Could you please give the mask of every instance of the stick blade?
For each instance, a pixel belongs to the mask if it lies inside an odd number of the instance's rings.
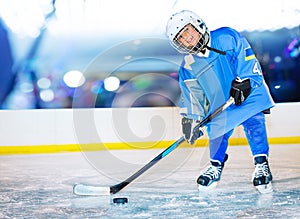
[[[83,184],[75,184],[73,187],[73,192],[75,195],[86,196],[109,196],[110,194],[110,187],[100,186],[95,186]]]

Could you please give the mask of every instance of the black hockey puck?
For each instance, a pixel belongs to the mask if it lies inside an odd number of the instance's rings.
[[[118,204],[123,204],[128,203],[128,199],[126,198],[114,198],[113,201],[113,203]]]

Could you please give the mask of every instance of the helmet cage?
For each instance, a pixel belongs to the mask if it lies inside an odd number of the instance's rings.
[[[209,33],[206,31],[203,32],[205,33],[200,33],[200,32],[192,23],[188,23],[179,31],[173,39],[173,45],[180,53],[187,54],[185,53],[192,54],[197,54],[204,50],[206,45],[208,44],[209,38]],[[200,37],[196,45],[194,46],[186,46],[182,44],[178,39],[183,37],[181,34],[182,30],[188,25],[192,25],[190,26],[198,33]]]

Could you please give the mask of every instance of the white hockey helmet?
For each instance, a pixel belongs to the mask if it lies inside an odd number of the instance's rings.
[[[204,22],[198,15],[191,11],[187,10],[182,10],[172,15],[169,19],[167,23],[166,29],[166,33],[172,46],[181,53],[186,54],[197,54],[201,51],[205,49],[210,39],[210,33],[205,23]],[[180,43],[176,38],[183,28],[190,23],[201,35],[201,36],[196,46],[192,48],[188,48]]]

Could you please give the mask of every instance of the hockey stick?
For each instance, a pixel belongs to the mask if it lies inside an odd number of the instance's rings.
[[[77,195],[106,195],[115,194],[121,190],[141,175],[155,164],[160,160],[166,156],[179,146],[181,143],[185,141],[184,137],[180,137],[179,139],[162,152],[153,159],[139,170],[136,172],[131,176],[122,182],[118,184],[109,187],[97,186],[88,185],[82,184],[75,184],[73,187],[73,193]],[[231,96],[230,99],[225,103],[208,116],[197,125],[199,128],[204,126],[205,125],[222,112],[230,106],[234,101],[234,100]]]

